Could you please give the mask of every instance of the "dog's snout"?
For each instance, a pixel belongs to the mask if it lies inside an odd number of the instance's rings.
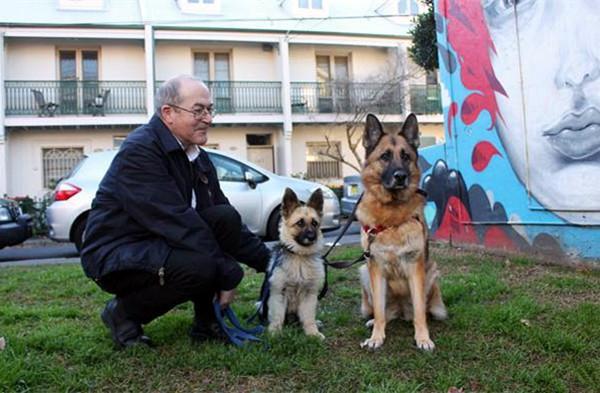
[[[402,185],[404,185],[406,181],[407,177],[407,175],[405,171],[398,170],[393,173],[393,177],[396,183]]]
[[[317,237],[316,231],[312,230],[307,230],[305,233],[306,240],[307,239],[311,241],[314,241]]]

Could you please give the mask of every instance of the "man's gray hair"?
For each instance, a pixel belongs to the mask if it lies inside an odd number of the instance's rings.
[[[182,98],[179,93],[182,81],[187,80],[192,80],[198,82],[208,89],[206,85],[201,80],[189,75],[179,75],[166,80],[159,88],[155,97],[155,114],[160,117],[161,113],[161,106],[171,104],[178,105],[182,102]]]

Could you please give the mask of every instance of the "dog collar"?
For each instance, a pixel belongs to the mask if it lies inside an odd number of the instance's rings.
[[[381,225],[377,225],[373,227],[367,226],[369,225],[365,225],[361,228],[369,235],[375,235],[387,229],[387,227]]]

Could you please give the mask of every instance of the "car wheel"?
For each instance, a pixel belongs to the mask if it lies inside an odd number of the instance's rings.
[[[78,252],[81,252],[84,239],[85,239],[85,229],[87,221],[87,215],[77,220],[75,225],[73,229],[73,233],[72,238]]]
[[[268,221],[266,235],[269,240],[279,240],[279,226],[281,219],[280,207],[278,207],[272,212]]]

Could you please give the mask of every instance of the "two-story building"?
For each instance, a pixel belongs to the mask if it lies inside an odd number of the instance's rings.
[[[428,75],[409,61],[406,52],[413,15],[420,11],[416,1],[276,0],[34,0],[15,6],[0,4],[0,196],[39,196],[48,190],[88,152],[116,148],[133,128],[147,121],[154,111],[154,94],[161,81],[178,74],[192,74],[204,80],[211,89],[217,111],[208,145],[254,162],[279,174],[300,174],[330,183],[356,171],[320,154],[327,146],[326,138],[351,160],[346,133],[356,115],[368,111],[378,114],[385,123],[398,124],[411,111],[418,113],[424,145],[443,141],[440,95],[435,75]]]

